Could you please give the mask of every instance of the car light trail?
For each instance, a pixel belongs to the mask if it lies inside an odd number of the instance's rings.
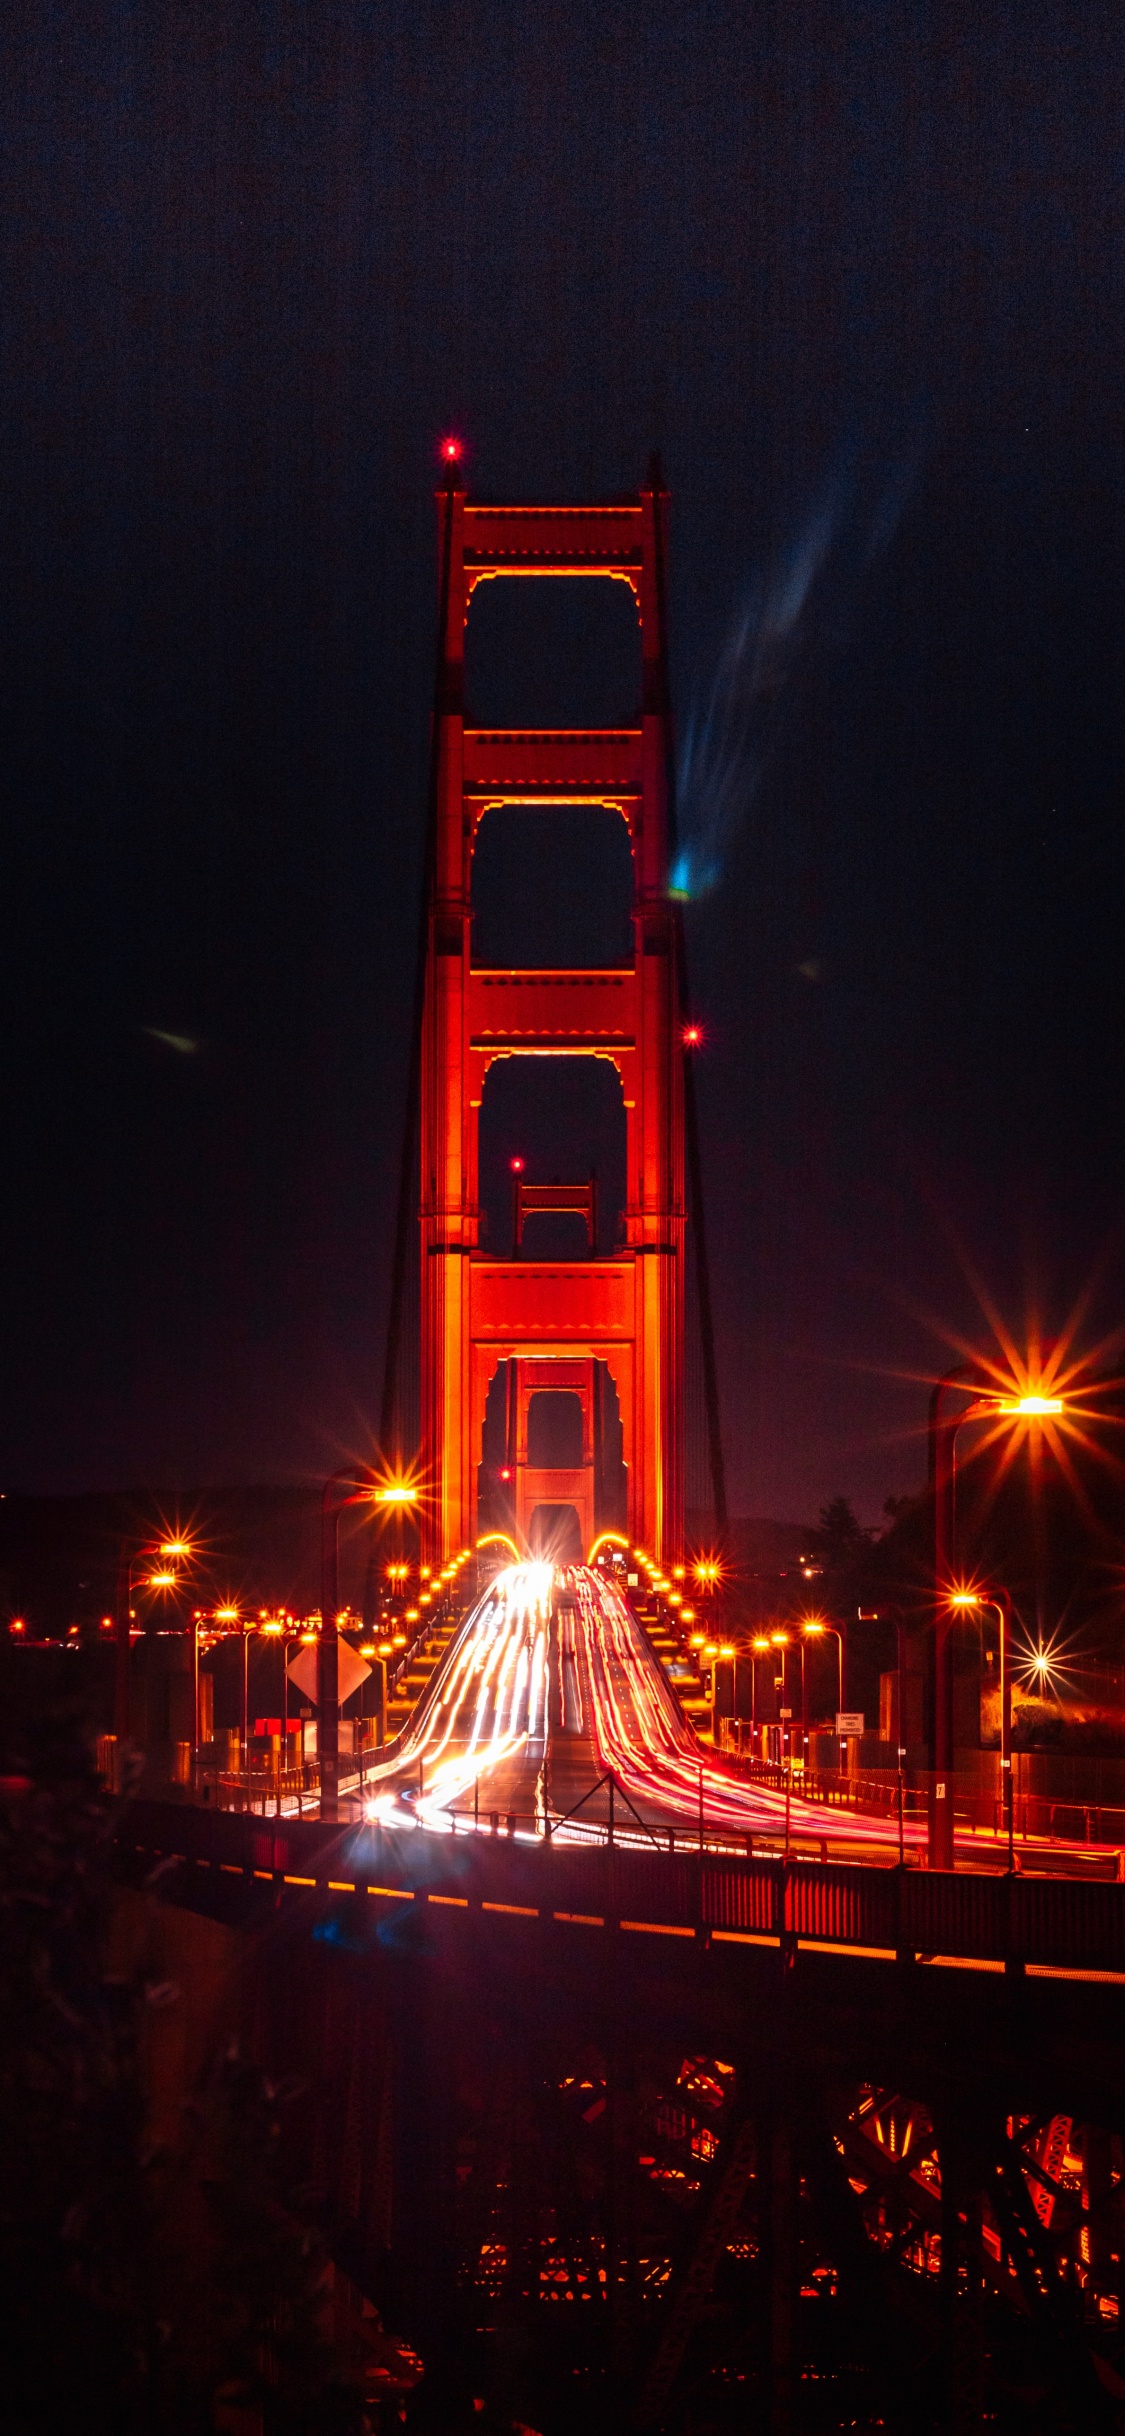
[[[632,1800],[698,1821],[701,1797],[705,1827],[734,1834],[783,1832],[786,1812],[785,1792],[738,1780],[697,1742],[680,1719],[665,1680],[616,1587],[588,1568],[575,1568],[571,1576],[577,1599],[576,1647],[599,1769],[612,1770]],[[789,1805],[790,1833],[830,1837],[837,1842],[897,1844],[897,1821],[849,1816],[791,1791]],[[904,1835],[912,1844],[922,1840],[926,1831],[918,1821],[907,1821]]]
[[[449,1807],[484,1773],[510,1768],[518,1760],[535,1808],[548,1731],[548,1643],[553,1567],[534,1563],[505,1568],[469,1615],[414,1712],[399,1751],[383,1765],[367,1772],[367,1784],[385,1787],[366,1803],[371,1815],[405,1824],[409,1814],[400,1807],[416,1779],[422,1789],[410,1804],[415,1823],[447,1828]]]
[[[610,1770],[648,1823],[700,1822],[710,1834],[781,1836],[787,1811],[785,1792],[740,1779],[696,1739],[682,1721],[664,1676],[618,1588],[591,1567],[568,1568],[559,1577],[549,1563],[524,1563],[500,1572],[468,1617],[421,1698],[395,1755],[365,1774],[365,1809],[384,1823],[448,1831],[450,1811],[474,1785],[493,1807],[536,1820],[544,1815],[544,1768],[551,1734],[589,1738],[593,1776]],[[859,1845],[897,1844],[897,1820],[848,1815],[790,1789],[789,1833]],[[557,1609],[554,1689],[550,1662],[552,1597],[556,1578],[565,1582],[571,1597]],[[907,1841],[920,1842],[925,1828],[913,1819],[904,1825]],[[559,1829],[564,1837],[590,1832],[577,1825]]]

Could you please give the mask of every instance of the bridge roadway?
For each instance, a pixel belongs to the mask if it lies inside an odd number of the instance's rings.
[[[612,1773],[615,1836],[646,1841],[649,1830],[773,1844],[787,1840],[786,1795],[740,1776],[737,1766],[699,1742],[680,1715],[669,1684],[623,1594],[612,1580],[592,1568],[527,1563],[501,1571],[466,1619],[421,1699],[391,1760],[365,1775],[363,1807],[382,1823],[449,1831],[451,1811],[517,1818],[517,1831],[538,1832],[549,1815],[556,1835],[575,1839],[606,1828],[611,1796],[604,1779]],[[793,1794],[788,1804],[788,1842],[886,1863],[898,1859],[898,1820],[848,1814]],[[926,1829],[909,1818],[904,1829],[907,1846],[921,1847]],[[974,1837],[973,1857],[979,1867],[991,1840]]]

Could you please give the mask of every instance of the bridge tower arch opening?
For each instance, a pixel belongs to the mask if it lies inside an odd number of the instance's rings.
[[[598,1366],[610,1374],[619,1410],[629,1535],[661,1558],[680,1548],[683,1533],[682,1380],[684,1309],[684,1095],[678,930],[670,890],[669,744],[663,590],[665,495],[655,477],[635,497],[600,506],[485,505],[451,484],[438,497],[442,580],[434,812],[421,1044],[421,1339],[423,1530],[429,1556],[443,1561],[478,1537],[486,1405],[500,1363],[514,1380],[516,1506],[523,1537],[539,1506],[573,1506],[586,1547],[594,1535]],[[593,1220],[573,1259],[536,1258],[533,1229],[508,1251],[482,1239],[478,1134],[485,1078],[496,1059],[608,1058],[619,1074],[626,1115],[626,1192],[621,1242],[599,1245]],[[632,592],[641,640],[642,705],[632,724],[529,728],[475,727],[465,715],[465,624],[478,586],[538,577],[609,580]],[[631,960],[607,965],[479,964],[472,952],[472,862],[477,831],[487,812],[567,806],[612,810],[627,824],[632,857]],[[581,1465],[537,1467],[526,1457],[528,1408],[534,1393],[577,1393],[584,1409]],[[524,1217],[549,1208],[552,1183],[582,1193],[589,1179],[528,1176]]]

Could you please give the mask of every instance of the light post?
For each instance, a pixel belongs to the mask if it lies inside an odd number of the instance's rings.
[[[751,1641],[751,1668],[752,1736],[756,1736],[758,1729],[757,1690],[757,1661],[759,1656],[768,1655],[771,1645],[768,1635],[757,1635]]]
[[[782,1630],[775,1630],[770,1635],[770,1645],[780,1653],[781,1675],[775,1679],[775,1687],[782,1693],[778,1709],[783,1711],[786,1707],[787,1678],[786,1655],[790,1640],[789,1634]],[[783,1757],[787,1756],[791,1747],[791,1718],[780,1717]]]
[[[931,1394],[928,1419],[929,1477],[934,1503],[934,1567],[937,1608],[935,1620],[933,1746],[934,1778],[929,1827],[929,1867],[948,1870],[954,1867],[953,1804],[951,1782],[953,1743],[951,1636],[953,1610],[949,1593],[955,1540],[956,1438],[966,1422],[1009,1416],[1033,1425],[1064,1410],[1063,1398],[1035,1393],[1013,1396],[964,1375],[967,1365],[960,1365],[936,1383]],[[946,1399],[955,1393],[972,1399],[959,1411],[947,1412]]]
[[[321,1626],[317,1647],[317,1751],[320,1779],[320,1818],[335,1823],[339,1814],[339,1570],[338,1539],[340,1514],[350,1505],[373,1504],[398,1514],[417,1503],[417,1493],[409,1484],[394,1480],[380,1484],[373,1476],[359,1477],[350,1469],[331,1475],[323,1487],[321,1509]]]
[[[127,1558],[123,1548],[119,1567],[116,1603],[116,1651],[114,1723],[118,1754],[122,1752],[129,1736],[129,1707],[132,1600],[135,1585],[140,1579],[138,1569],[142,1561],[151,1564],[159,1558],[161,1567],[147,1576],[146,1587],[164,1590],[175,1587],[180,1577],[170,1566],[172,1561],[190,1559],[193,1551],[190,1541],[177,1537],[155,1542]]]
[[[827,1635],[834,1637],[837,1643],[837,1658],[838,1690],[837,1713],[843,1710],[843,1636],[840,1630],[829,1625],[825,1619],[818,1616],[805,1619],[801,1624],[802,1646],[802,1721],[806,1752],[808,1739],[807,1724],[807,1704],[805,1690],[805,1642],[810,1641],[815,1642]]]
[[[231,1630],[241,1624],[240,1611],[234,1604],[229,1603],[214,1610],[212,1621],[215,1625],[224,1627],[224,1640]],[[241,1756],[241,1726],[240,1728],[240,1758]],[[199,1720],[197,1711],[197,1730]]]
[[[200,1751],[203,1739],[201,1709],[201,1641],[206,1629],[206,1622],[202,1610],[196,1610],[193,1617],[193,1737],[192,1750],[193,1766],[198,1765]]]
[[[1011,1730],[1011,1601],[1006,1589],[987,1587],[978,1591],[964,1590],[951,1593],[950,1606],[956,1611],[969,1611],[989,1606],[997,1616],[999,1628],[1000,1752],[1002,1807],[1007,1840],[1009,1873],[1014,1873],[1014,1811]]]
[[[240,1765],[243,1770],[249,1770],[249,1647],[253,1627],[248,1618],[242,1626],[242,1661],[240,1715]]]

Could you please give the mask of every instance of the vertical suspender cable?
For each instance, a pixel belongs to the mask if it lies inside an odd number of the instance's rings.
[[[685,1138],[692,1221],[695,1239],[695,1264],[714,1514],[717,1533],[725,1537],[729,1523],[722,1439],[705,1217],[697,1100],[691,1051],[685,1043],[683,1051]],[[659,454],[653,454],[648,476],[654,497],[655,566],[662,679],[662,716],[665,734],[667,810],[670,843],[674,849],[677,841],[675,762],[668,660],[666,594],[662,524],[659,502],[664,486]],[[686,946],[682,910],[675,906],[678,988],[681,1017],[689,1013]]]
[[[398,1195],[380,1421],[380,1449],[384,1462],[399,1460],[402,1452],[396,1437],[398,1386],[406,1270],[410,1235],[421,1090],[421,1068],[431,901],[436,864],[437,818],[444,666],[451,577],[453,510],[456,471],[451,465],[445,489],[438,627],[431,736],[425,846],[416,955],[413,1020],[400,1157]]]

